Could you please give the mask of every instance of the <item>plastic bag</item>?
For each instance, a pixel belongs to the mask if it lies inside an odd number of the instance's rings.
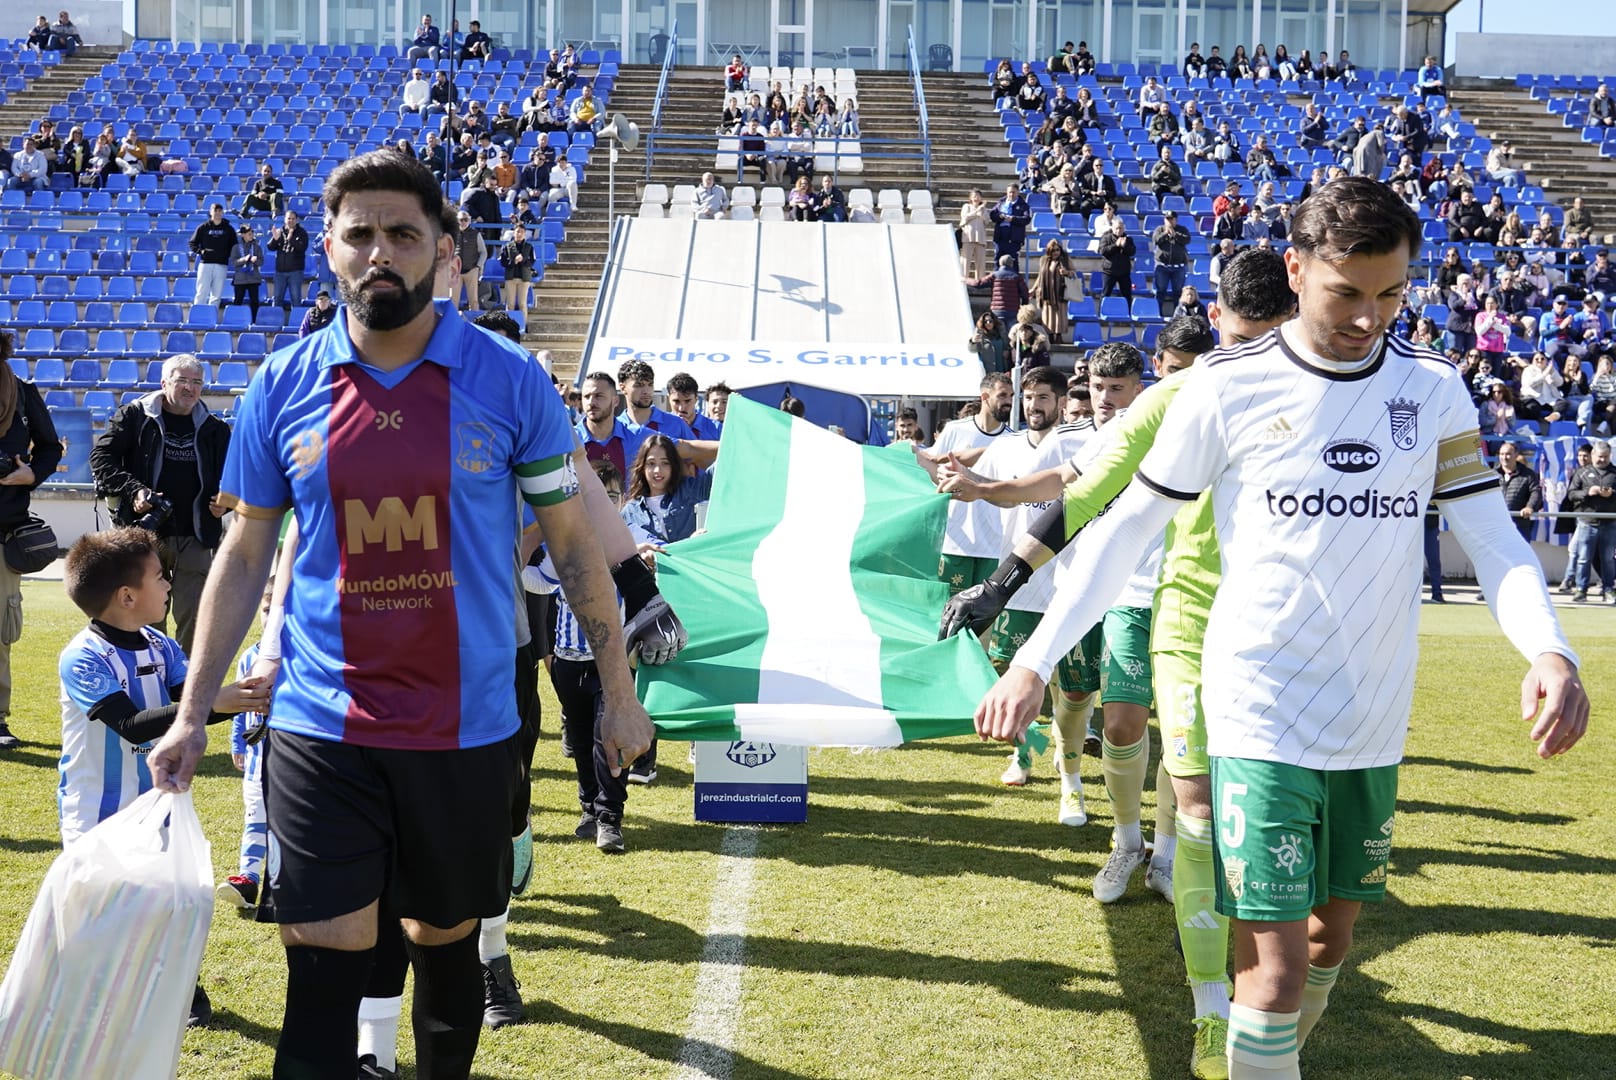
[[[31,1080],[172,1080],[213,909],[211,854],[189,793],[177,795],[151,790],[68,846],[47,873],[0,988],[0,1070]]]

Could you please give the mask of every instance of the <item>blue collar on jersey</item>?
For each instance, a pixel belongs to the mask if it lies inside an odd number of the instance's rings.
[[[364,362],[354,351],[353,344],[347,332],[345,313],[347,305],[339,307],[332,332],[321,335],[316,360],[319,367],[328,368],[348,363],[359,364],[376,376],[384,385],[394,386],[425,360],[446,368],[462,367],[467,325],[448,300],[434,300],[433,305],[438,317],[438,322],[420,358],[391,371],[383,372]]]
[[[636,430],[630,428],[619,418],[614,418],[614,425],[612,434],[605,439],[598,439],[593,436],[585,419],[580,419],[575,426],[575,431],[584,442],[602,445],[606,445],[614,438],[622,439],[625,444],[634,436]]]

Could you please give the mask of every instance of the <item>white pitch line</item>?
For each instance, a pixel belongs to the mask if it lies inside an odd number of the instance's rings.
[[[733,1052],[741,1003],[747,918],[750,906],[758,830],[751,827],[730,827],[720,844],[720,863],[709,910],[707,932],[694,990],[694,1001],[678,1056],[679,1080],[729,1080],[733,1067]]]

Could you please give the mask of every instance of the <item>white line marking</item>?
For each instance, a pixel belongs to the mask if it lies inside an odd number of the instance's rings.
[[[694,1002],[678,1057],[679,1080],[729,1080],[733,1067],[733,1051],[741,1003],[747,916],[749,912],[758,829],[743,826],[728,828],[721,843],[719,867],[709,911],[706,938],[694,990]]]

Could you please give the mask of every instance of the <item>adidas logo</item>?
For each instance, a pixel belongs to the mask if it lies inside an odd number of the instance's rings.
[[[1386,881],[1386,870],[1384,866],[1376,866],[1369,874],[1365,875],[1360,879],[1360,883],[1365,885],[1384,884]]]
[[[1187,929],[1216,930],[1221,926],[1215,916],[1209,911],[1202,909],[1184,921],[1183,926]]]
[[[1292,440],[1298,437],[1298,433],[1294,430],[1284,417],[1279,417],[1264,429],[1262,437],[1266,441],[1277,441]]]

